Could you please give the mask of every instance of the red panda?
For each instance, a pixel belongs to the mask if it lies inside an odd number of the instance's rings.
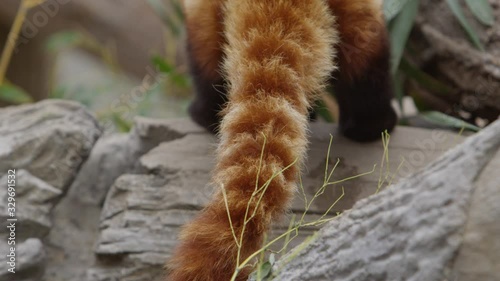
[[[189,110],[192,117],[196,122],[219,135],[220,139],[212,182],[216,190],[211,201],[197,217],[183,228],[180,235],[180,242],[167,266],[170,281],[229,281],[236,267],[237,247],[231,227],[238,236],[241,232],[248,204],[257,183],[264,183],[275,175],[261,201],[253,200],[249,205],[255,216],[245,227],[240,256],[244,259],[260,248],[264,235],[273,221],[286,211],[294,191],[307,145],[308,112],[321,89],[332,84],[340,109],[339,129],[344,135],[358,141],[367,141],[379,138],[382,131],[393,129],[397,118],[390,104],[392,94],[389,70],[389,44],[379,0],[185,0],[183,4],[186,17],[190,66],[197,94]],[[245,268],[235,280],[246,280],[252,268]],[[227,209],[232,217],[230,223]]]

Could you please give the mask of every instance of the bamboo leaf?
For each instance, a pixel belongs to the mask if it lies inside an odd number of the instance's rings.
[[[457,118],[450,116],[440,112],[434,111],[429,111],[431,112],[426,112],[421,114],[424,119],[434,124],[452,128],[459,129],[465,129],[476,132],[480,131],[480,128]]]
[[[156,55],[154,55],[151,59],[151,61],[157,68],[160,72],[167,74],[170,80],[177,86],[181,88],[187,88],[190,86],[190,82],[188,77],[187,76],[183,74],[178,72],[172,64],[160,56]]]
[[[172,16],[174,13],[170,13],[166,8],[161,0],[148,0],[149,4],[165,24],[172,34],[177,37],[180,35],[181,31],[181,27],[179,21],[183,19],[182,18],[176,19]],[[173,7],[175,13],[178,13],[182,14],[182,10],[180,6],[180,5]],[[176,3],[171,4],[175,5]]]
[[[389,28],[391,43],[392,56],[391,61],[391,71],[394,75],[398,68],[405,49],[406,44],[410,35],[415,19],[417,15],[419,4],[419,0],[412,0],[408,1],[399,14],[391,21]]]
[[[453,13],[465,31],[472,42],[479,50],[484,51],[484,47],[480,41],[475,31],[472,27],[467,20],[463,10],[458,0],[446,0],[447,3],[451,9]]]
[[[16,104],[30,103],[33,102],[33,98],[22,89],[21,88],[9,83],[5,83],[1,85],[0,86],[0,99],[9,103]]]
[[[265,262],[254,272],[253,272],[249,278],[249,281],[257,281],[270,280],[268,279],[271,275],[272,269],[272,263],[268,261],[266,262]],[[259,274],[261,278],[259,280],[258,276]]]
[[[432,92],[441,96],[446,96],[453,92],[453,88],[436,79],[428,74],[419,69],[413,65],[407,60],[403,58],[401,62],[400,69],[406,76],[416,81],[426,89]]]
[[[493,11],[491,6],[488,0],[465,0],[466,3],[471,11],[478,20],[485,25],[490,26],[494,25],[494,20]]]
[[[131,122],[128,121],[124,119],[121,115],[117,113],[113,113],[111,116],[111,118],[113,122],[117,129],[121,132],[128,132],[131,130],[132,126]]]
[[[166,74],[170,74],[175,71],[173,65],[168,62],[160,56],[156,55],[155,55],[151,58],[151,62],[156,66],[159,71],[164,73]]]
[[[385,0],[383,3],[383,10],[386,20],[389,21],[393,19],[396,15],[398,15],[409,0]]]
[[[172,0],[172,5],[175,11],[176,17],[183,21],[184,21],[184,13],[182,7],[182,6],[179,1],[175,0]]]
[[[170,78],[173,83],[177,86],[183,89],[185,89],[189,88],[191,84],[189,79],[186,75],[175,72],[174,72]]]

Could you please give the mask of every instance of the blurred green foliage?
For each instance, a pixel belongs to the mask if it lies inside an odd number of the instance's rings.
[[[397,98],[401,107],[403,98],[405,94],[403,88],[405,81],[410,80],[415,82],[433,94],[440,96],[450,94],[453,90],[451,87],[436,79],[423,71],[404,58],[404,54],[407,49],[408,40],[418,12],[420,0],[384,0],[384,12],[388,24],[391,42],[392,59],[391,64],[391,69],[395,82]],[[492,8],[487,0],[445,0],[449,7],[475,47],[484,52],[484,47],[480,41],[476,32],[465,16],[461,1],[465,1],[467,5],[478,21],[485,25],[491,26],[494,22]],[[433,123],[452,128],[456,128],[458,120],[464,129],[474,130],[478,127],[465,125],[465,122],[453,117],[443,118],[442,113],[434,112],[427,112],[427,105],[422,103],[415,103],[424,118]],[[403,115],[403,122],[405,122]]]
[[[406,81],[414,81],[430,92],[437,95],[445,95],[454,90],[420,69],[404,58],[407,45],[419,8],[420,0],[384,0],[383,4],[384,12],[389,28],[392,52],[391,71],[395,81],[395,90],[400,106],[405,95],[404,85]],[[67,48],[84,48],[99,55],[109,68],[116,72],[120,72],[120,67],[114,54],[114,50],[108,46],[104,45],[90,35],[80,31],[62,31],[51,36],[46,45],[47,52],[56,54]],[[485,50],[476,33],[464,14],[463,6],[467,7],[481,24],[491,26],[494,22],[492,8],[487,0],[445,0],[451,10],[475,47],[480,50]],[[176,88],[185,93],[192,92],[191,81],[184,68],[181,72],[174,63],[176,51],[171,51],[176,48],[169,45],[164,56],[153,55],[150,60],[159,73],[167,80],[169,87],[165,92],[172,92],[172,87]],[[168,41],[178,41],[182,36],[184,19],[181,5],[178,0],[172,0],[168,2],[160,0],[148,0],[148,2],[164,23],[167,31]],[[0,86],[0,100],[12,104],[17,104],[33,102],[32,97],[21,88],[4,81]],[[84,89],[78,89],[71,91],[60,86],[56,87],[52,86],[49,98],[73,99],[86,104],[91,104],[93,97]],[[121,132],[130,129],[131,123],[115,112],[105,112],[100,114],[111,120]],[[436,113],[427,113],[425,104],[419,104],[419,108],[427,118],[450,127],[456,127],[456,120],[444,118]],[[334,118],[330,115],[323,101],[317,101],[317,113],[328,122],[333,122]],[[138,112],[148,112],[147,107],[154,103],[150,97],[162,91],[148,91],[145,99],[138,107]],[[2,56],[1,61],[10,59]],[[465,126],[469,129],[475,130],[475,128]],[[4,77],[0,77],[1,82]],[[185,103],[187,107],[188,99]]]
[[[24,90],[19,87],[8,82],[5,82],[0,85],[0,99],[9,103],[14,104],[18,104],[34,102],[30,95],[27,94]]]

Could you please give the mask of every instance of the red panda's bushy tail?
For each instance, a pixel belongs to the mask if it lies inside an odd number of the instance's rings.
[[[228,86],[228,103],[223,112],[224,116],[221,124],[217,163],[212,180],[217,190],[211,202],[198,217],[184,228],[180,237],[181,241],[169,265],[171,281],[225,281],[230,279],[236,267],[238,247],[231,228],[222,191],[225,190],[234,233],[239,238],[241,234],[248,205],[256,186],[260,187],[277,173],[258,204],[258,195],[250,204],[249,213],[256,215],[246,224],[241,245],[240,262],[259,249],[265,232],[269,229],[271,221],[285,211],[296,187],[297,177],[307,144],[306,132],[308,108],[334,67],[334,46],[337,40],[334,20],[325,1],[321,0],[228,0],[225,4],[224,14],[225,56],[223,67]],[[246,268],[236,280],[246,280],[248,273]],[[283,170],[296,161],[290,168]]]

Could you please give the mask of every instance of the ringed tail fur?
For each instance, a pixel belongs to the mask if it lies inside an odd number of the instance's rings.
[[[180,235],[180,243],[168,264],[170,281],[229,281],[238,264],[260,248],[265,234],[269,229],[272,221],[280,217],[288,207],[293,193],[297,188],[296,183],[307,145],[308,110],[334,69],[335,46],[338,42],[338,36],[333,16],[327,2],[323,0],[228,0],[224,1],[204,0],[220,3],[224,38],[222,73],[227,89],[227,103],[222,111],[222,119],[219,130],[220,142],[217,152],[217,160],[212,182],[216,190],[211,201],[197,218],[184,227]],[[252,268],[244,268],[235,280],[246,280]],[[256,191],[264,192],[261,187],[270,180],[263,196],[252,196]],[[249,217],[247,207],[253,217],[245,223],[245,218]],[[241,241],[241,250],[238,257],[238,245]],[[238,240],[243,231],[243,239]]]

